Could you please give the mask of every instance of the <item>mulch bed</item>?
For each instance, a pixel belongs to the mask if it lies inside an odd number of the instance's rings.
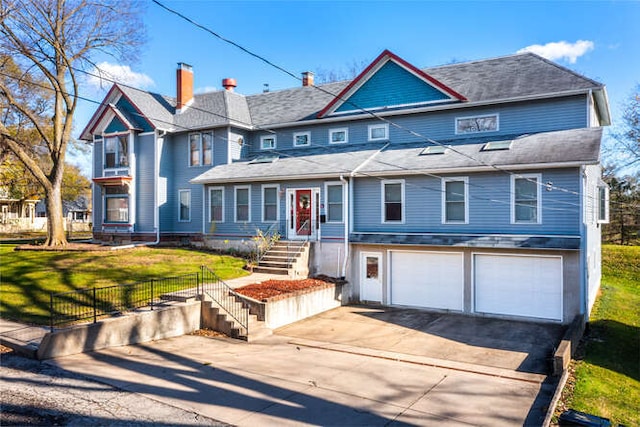
[[[312,278],[297,280],[280,280],[272,279],[264,282],[248,285],[235,289],[236,292],[256,300],[266,302],[267,299],[289,294],[308,292],[320,288],[328,287],[341,282],[324,276],[322,279],[318,278]]]

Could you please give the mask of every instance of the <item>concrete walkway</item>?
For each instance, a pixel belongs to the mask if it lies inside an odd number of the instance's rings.
[[[282,335],[276,335],[259,342],[249,344],[231,339],[185,336],[139,345],[114,348],[56,359],[47,362],[61,368],[128,391],[139,393],[148,398],[227,423],[240,426],[271,425],[403,425],[492,426],[541,425],[555,385],[545,380],[545,376],[511,371],[511,375],[500,376],[500,372],[508,373],[507,369],[473,372],[442,360],[435,365],[433,358],[389,351],[384,353],[346,345],[335,346],[325,342],[295,339]]]

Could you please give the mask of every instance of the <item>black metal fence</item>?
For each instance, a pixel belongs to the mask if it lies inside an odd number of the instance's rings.
[[[200,295],[200,272],[185,275],[151,280],[129,284],[111,286],[99,288],[87,288],[69,292],[50,294],[50,327],[52,331],[56,327],[64,327],[74,323],[90,321],[96,322],[103,317],[116,315],[124,312],[148,306],[153,310],[155,305],[162,300],[193,297]]]

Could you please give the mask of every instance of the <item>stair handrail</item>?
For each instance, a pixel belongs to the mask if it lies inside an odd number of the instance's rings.
[[[201,267],[202,293],[208,296],[230,317],[245,331],[247,337],[249,333],[249,310],[246,298],[237,292],[216,275],[217,274],[206,266],[202,265]],[[228,305],[225,301],[224,295],[230,295],[234,297],[234,301],[238,299],[242,300],[242,305],[239,310],[235,304]]]
[[[260,262],[266,254],[271,248],[279,239],[279,234],[278,232],[279,228],[279,222],[273,222],[262,235],[265,241],[265,245],[258,243],[257,248],[257,263],[261,263]],[[276,234],[278,237],[275,238]]]
[[[293,242],[287,240],[287,261],[288,263],[297,257],[298,254],[302,252],[304,247],[304,243],[308,243],[310,239],[310,234],[306,236],[303,244],[298,246],[296,251],[292,255],[290,250],[290,246]],[[300,231],[308,225],[310,225],[310,219],[306,219],[296,231],[296,235],[300,235]]]

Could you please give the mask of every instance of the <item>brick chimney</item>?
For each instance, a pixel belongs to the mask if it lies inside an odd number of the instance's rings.
[[[192,68],[190,65],[183,63],[178,63],[177,76],[177,100],[176,109],[180,111],[191,103],[193,99],[193,73]]]
[[[302,85],[305,86],[313,86],[314,84],[314,73],[309,71],[307,71],[302,73]]]
[[[235,87],[237,87],[237,83],[235,79],[231,78],[226,78],[222,80],[222,86],[228,91],[233,92]]]

